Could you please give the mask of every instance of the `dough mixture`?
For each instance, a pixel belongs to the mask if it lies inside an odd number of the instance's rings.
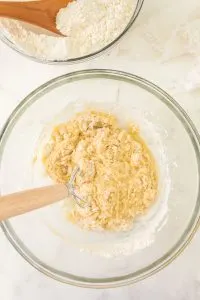
[[[144,214],[149,207],[155,200],[158,186],[157,179],[157,173],[154,160],[149,150],[139,135],[138,129],[134,125],[130,125],[126,128],[121,128],[116,118],[112,115],[107,113],[96,111],[85,111],[78,114],[71,120],[54,128],[49,142],[45,148],[43,160],[47,173],[55,182],[62,183],[68,183],[73,170],[78,166],[80,170],[75,177],[74,186],[75,190],[78,195],[87,202],[87,207],[80,207],[77,203],[67,217],[74,223],[85,229],[92,230],[99,230],[103,229],[115,231],[129,230],[133,225],[133,220],[139,215]]]

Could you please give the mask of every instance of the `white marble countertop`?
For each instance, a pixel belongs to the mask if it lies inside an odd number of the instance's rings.
[[[121,42],[121,43],[108,54],[86,63],[70,66],[64,66],[44,65],[33,62],[19,55],[0,42],[0,125],[1,127],[9,114],[22,98],[39,85],[52,78],[71,71],[87,68],[110,68],[123,70],[140,75],[158,84],[166,90],[183,106],[200,131],[200,61],[198,55],[198,41],[200,43],[200,26],[195,27],[195,23],[200,25],[200,7],[196,0],[187,1],[187,5],[181,0],[174,1],[170,0],[146,0],[143,10],[132,30]],[[110,290],[94,290],[77,288],[59,283],[41,274],[33,268],[19,256],[9,243],[2,232],[0,232],[0,300],[29,300],[42,299],[47,300],[82,299],[93,300],[122,299],[126,300],[130,299],[155,300],[165,299],[170,300],[195,300],[200,299],[200,257],[199,253],[200,245],[200,236],[198,232],[192,242],[180,257],[175,260],[172,264],[152,277],[132,286]],[[190,32],[195,30],[195,37],[191,39]],[[189,36],[185,33],[184,28],[189,29]],[[190,17],[188,26],[188,16]]]

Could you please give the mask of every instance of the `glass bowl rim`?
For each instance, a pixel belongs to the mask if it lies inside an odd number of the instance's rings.
[[[113,47],[117,45],[117,44],[125,35],[130,29],[136,20],[142,8],[144,1],[145,0],[137,0],[137,3],[133,14],[130,21],[129,22],[124,30],[110,43],[104,47],[97,51],[80,57],[69,59],[54,60],[38,58],[25,52],[16,45],[8,38],[5,36],[0,27],[0,40],[3,42],[12,49],[14,50],[21,55],[30,59],[36,62],[45,64],[56,65],[64,64],[69,65],[80,63],[82,63],[98,57]]]
[[[49,90],[70,82],[80,80],[98,78],[104,78],[121,81],[136,85],[150,92],[167,106],[172,111],[182,124],[189,136],[195,152],[198,166],[198,176],[200,179],[200,136],[196,128],[190,118],[184,110],[170,95],[153,83],[139,76],[121,71],[105,69],[88,69],[86,70],[76,71],[54,78],[40,86],[23,99],[11,114],[4,126],[0,134],[0,164],[6,141],[14,126],[20,117],[26,110],[30,106]],[[127,275],[116,277],[95,279],[78,276],[59,271],[48,266],[34,256],[26,247],[16,234],[8,221],[1,222],[1,227],[6,236],[13,246],[22,257],[34,267],[41,272],[58,281],[72,285],[89,288],[110,288],[128,285],[144,279],[158,272],[171,263],[185,248],[189,244],[197,230],[200,224],[200,181],[198,184],[198,193],[195,208],[191,219],[187,227],[182,235],[173,247],[161,257],[146,267]]]

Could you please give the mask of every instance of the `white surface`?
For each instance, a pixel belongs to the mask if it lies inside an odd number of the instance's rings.
[[[19,102],[22,98],[39,85],[56,76],[75,70],[93,67],[122,69],[140,75],[158,84],[169,92],[182,105],[200,131],[200,104],[199,99],[200,93],[197,77],[200,69],[199,58],[195,55],[189,55],[179,56],[172,51],[167,60],[162,59],[162,54],[166,51],[167,43],[162,44],[163,48],[155,49],[155,37],[149,29],[148,17],[153,14],[153,8],[160,7],[163,13],[164,4],[175,2],[171,0],[146,0],[143,10],[134,28],[112,52],[97,59],[80,65],[66,66],[41,65],[20,56],[0,42],[0,126],[2,125],[11,111]],[[172,264],[152,277],[130,287],[126,287],[113,290],[90,290],[73,287],[58,283],[38,272],[21,258],[7,241],[4,235],[0,231],[0,300],[30,300],[41,299],[56,300],[72,299],[95,300],[119,299],[127,300],[131,299],[154,300],[195,300],[200,299],[200,235],[198,232],[192,242],[180,257],[175,260]],[[167,29],[167,18],[172,15],[166,9],[166,20],[163,16],[156,19],[155,28],[160,28],[159,34],[164,36],[164,27],[156,22],[162,22]],[[181,15],[184,7],[178,7],[179,0],[171,6],[172,12],[176,11],[176,15]],[[187,6],[194,5],[192,0],[187,2]]]

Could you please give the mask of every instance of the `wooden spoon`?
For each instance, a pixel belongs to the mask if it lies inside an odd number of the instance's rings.
[[[32,24],[36,25],[56,34],[62,35],[56,27],[56,16],[58,12],[61,8],[66,7],[68,3],[74,0],[39,0],[41,1],[20,2],[0,1],[0,17],[10,18],[23,21]]]
[[[8,195],[0,197],[0,221],[19,215],[23,214],[30,211],[46,206],[59,201],[63,199],[67,196],[67,187],[64,185],[58,184],[56,185],[50,186],[29,190]]]

